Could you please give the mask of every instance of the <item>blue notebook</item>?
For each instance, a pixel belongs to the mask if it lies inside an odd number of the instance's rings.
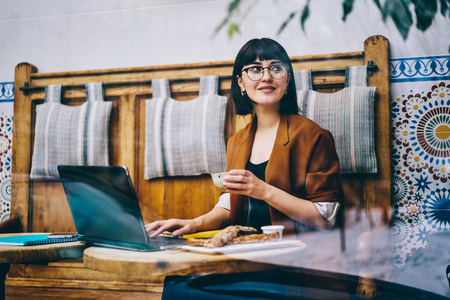
[[[27,246],[47,244],[57,243],[70,242],[77,241],[78,237],[77,236],[73,237],[65,238],[47,238],[48,234],[39,234],[35,235],[31,235],[9,236],[4,237],[0,236],[0,245],[19,246]]]

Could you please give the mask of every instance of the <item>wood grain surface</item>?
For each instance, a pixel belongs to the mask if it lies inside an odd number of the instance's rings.
[[[225,255],[219,254],[206,254],[198,253],[177,249],[164,251],[146,252],[139,252],[96,247],[87,248],[84,252],[83,262],[86,268],[108,273],[136,275],[167,276],[166,275],[190,275],[246,272],[263,270],[276,268],[282,265],[286,266],[295,261],[300,262],[302,256],[305,257],[304,250],[304,245],[281,248],[243,252]],[[290,261],[286,259],[290,257]]]

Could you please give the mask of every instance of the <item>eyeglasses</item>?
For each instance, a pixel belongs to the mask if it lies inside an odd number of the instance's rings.
[[[281,79],[285,77],[287,73],[287,71],[286,67],[282,64],[277,64],[269,67],[254,66],[248,67],[243,69],[242,72],[246,72],[249,79],[253,81],[257,81],[263,78],[265,69],[268,69],[270,74],[271,75],[273,79]]]

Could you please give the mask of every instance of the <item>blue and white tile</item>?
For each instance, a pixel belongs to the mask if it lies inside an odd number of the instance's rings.
[[[394,214],[395,218],[394,231],[398,238],[394,244],[395,260],[395,265],[402,266],[416,250],[428,248],[428,235],[438,232],[448,232],[450,228],[450,195],[449,191],[450,177],[450,97],[449,62],[450,56],[439,56],[417,57],[391,60],[391,100],[393,161],[394,173],[393,181],[394,199]]]
[[[14,101],[14,82],[0,82],[0,104]],[[5,110],[3,105],[1,106],[0,107],[0,111],[4,112]]]
[[[12,151],[12,128],[13,118],[12,113],[6,113],[2,112],[0,115],[0,223],[9,218],[10,213],[11,201],[11,173]]]

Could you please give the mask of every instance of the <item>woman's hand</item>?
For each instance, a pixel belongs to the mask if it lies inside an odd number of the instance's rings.
[[[227,188],[227,192],[237,194],[241,194],[249,196],[253,198],[258,199],[264,200],[267,196],[270,189],[270,185],[259,179],[251,172],[247,170],[241,169],[235,169],[229,171],[229,175],[224,178],[224,182],[223,186]]]
[[[175,237],[190,233],[193,233],[197,231],[197,226],[195,220],[173,219],[163,220],[153,222],[145,225],[145,229],[148,234],[149,232],[149,237],[152,238],[157,236],[165,231],[170,231],[175,230],[171,233]]]

